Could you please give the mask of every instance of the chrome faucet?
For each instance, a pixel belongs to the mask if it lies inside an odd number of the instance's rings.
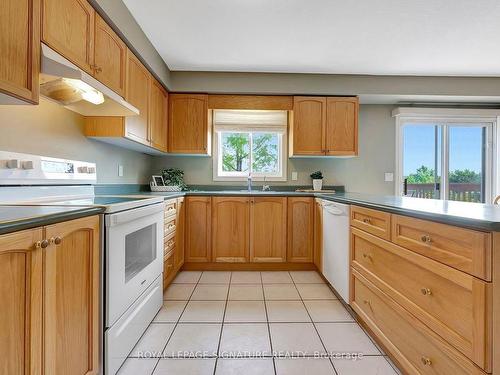
[[[252,178],[250,172],[247,178],[247,189],[250,193],[252,190]]]

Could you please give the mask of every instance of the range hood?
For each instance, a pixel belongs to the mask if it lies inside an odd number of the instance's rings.
[[[86,116],[134,116],[139,114],[139,110],[129,103],[116,93],[107,87],[90,75],[44,44],[42,43],[40,86],[40,94],[47,98],[60,104],[68,109]]]

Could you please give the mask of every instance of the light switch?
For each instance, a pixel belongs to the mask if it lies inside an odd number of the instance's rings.
[[[394,180],[394,174],[391,172],[386,172],[385,175],[385,182],[393,182]]]
[[[293,181],[297,181],[298,179],[298,173],[295,171],[293,171],[291,175],[292,182]]]
[[[118,168],[118,175],[119,177],[123,177],[124,172],[123,165],[119,165]]]

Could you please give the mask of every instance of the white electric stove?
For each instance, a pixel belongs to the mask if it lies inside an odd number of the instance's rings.
[[[95,195],[93,186],[96,182],[97,172],[96,165],[92,163],[33,155],[0,151],[0,205],[74,206],[98,206],[104,208],[101,223],[102,243],[101,282],[103,358],[102,365],[105,375],[115,374],[161,307],[163,298],[162,292],[164,204],[163,198],[134,195]]]

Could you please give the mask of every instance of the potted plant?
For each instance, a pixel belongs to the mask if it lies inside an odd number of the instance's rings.
[[[321,171],[315,171],[317,172],[313,172],[310,176],[312,178],[313,182],[313,190],[321,190],[322,188],[322,186],[323,176]]]
[[[187,186],[183,180],[184,171],[178,168],[169,168],[162,171],[162,175],[164,182],[166,186],[172,187],[171,191],[179,191],[186,190]]]

